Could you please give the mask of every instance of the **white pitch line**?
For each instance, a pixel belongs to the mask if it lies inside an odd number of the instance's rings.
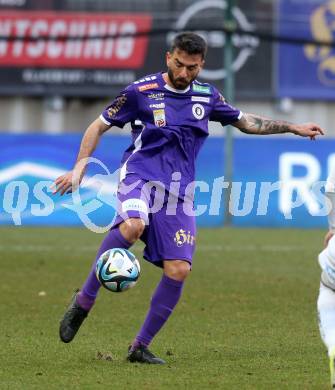
[[[202,252],[276,252],[295,252],[311,250],[317,251],[321,250],[321,244],[319,248],[314,246],[298,245],[250,245],[244,246],[222,245],[198,245],[195,251]],[[0,245],[0,252],[10,251],[15,252],[43,252],[54,251],[59,246],[55,245],[21,245],[14,244],[10,245]],[[60,249],[71,252],[79,252],[96,251],[100,245],[99,245],[74,246],[76,245],[66,246],[62,246]],[[141,250],[141,248],[135,248],[135,250]]]

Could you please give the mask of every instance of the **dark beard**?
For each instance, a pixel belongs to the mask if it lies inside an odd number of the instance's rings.
[[[170,68],[168,68],[167,72],[170,80],[173,85],[175,89],[182,90],[186,89],[194,80],[196,78],[194,78],[189,82],[185,80],[182,79],[182,80],[175,79],[172,72]]]

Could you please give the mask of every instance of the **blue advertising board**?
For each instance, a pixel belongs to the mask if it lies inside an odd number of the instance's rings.
[[[222,226],[224,217],[224,197],[227,193],[227,187],[231,188],[230,207],[233,225],[238,226],[286,227],[325,227],[327,211],[323,189],[329,166],[335,164],[335,141],[330,139],[311,142],[306,139],[291,137],[250,137],[236,138],[234,142],[234,171],[232,184],[224,181],[224,162],[223,157],[224,139],[219,137],[209,137],[199,155],[197,162],[197,175],[195,185],[195,211],[199,226]],[[73,167],[80,143],[81,134],[57,135],[0,135],[2,149],[0,156],[0,225],[83,225],[95,231],[105,231],[112,222],[115,215],[115,193],[117,188],[119,163],[123,152],[130,143],[129,137],[109,135],[104,136],[94,155],[85,178],[79,190],[63,196],[53,195],[51,187],[54,179]]]
[[[277,97],[288,97],[304,99],[324,99],[335,100],[335,47],[325,46],[317,46],[310,44],[294,44],[280,43],[278,46],[278,53],[277,57],[278,61],[277,82]],[[285,37],[298,38],[328,42],[334,42],[335,38],[335,12],[334,1],[330,0],[280,0],[278,4],[278,34]]]

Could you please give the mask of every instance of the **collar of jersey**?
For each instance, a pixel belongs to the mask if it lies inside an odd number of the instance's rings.
[[[174,88],[167,84],[165,84],[164,87],[165,88],[170,91],[181,94],[188,92],[190,89],[190,85],[186,88],[183,90],[179,90]]]

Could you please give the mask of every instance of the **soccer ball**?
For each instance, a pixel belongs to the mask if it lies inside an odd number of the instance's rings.
[[[104,287],[110,291],[115,292],[121,292],[133,287],[136,283],[140,275],[140,264],[134,255],[128,250],[120,248],[115,248],[105,251],[100,257],[97,262],[96,269],[96,277],[102,285]]]

